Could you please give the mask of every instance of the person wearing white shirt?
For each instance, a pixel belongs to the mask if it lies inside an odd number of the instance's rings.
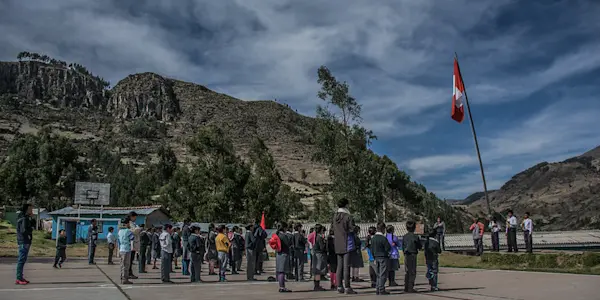
[[[172,225],[168,224],[164,226],[164,230],[160,235],[159,239],[161,250],[161,267],[160,265],[161,273],[161,279],[163,283],[173,283],[170,279],[170,274],[172,265],[172,261],[173,249],[171,236],[172,230]]]
[[[529,212],[526,212],[524,216],[523,225],[522,223],[523,228],[525,245],[526,245],[526,251],[527,253],[531,253],[533,252],[532,247],[532,241],[533,223],[531,219],[530,220],[530,216]]]
[[[114,230],[114,228],[109,226],[108,230],[109,232],[107,236],[108,249],[109,251],[108,258],[108,262],[109,266],[114,264],[113,260],[113,256],[114,250],[117,244],[117,239],[115,235],[113,234]]]
[[[508,252],[518,252],[517,241],[516,235],[517,231],[518,224],[517,219],[513,214],[513,210],[509,210],[508,215],[506,233],[507,238]]]
[[[499,247],[499,233],[501,229],[499,222],[498,222],[496,217],[493,217],[492,221],[489,222],[488,228],[490,229],[491,233],[492,247],[492,251],[494,251],[498,252],[500,248]]]

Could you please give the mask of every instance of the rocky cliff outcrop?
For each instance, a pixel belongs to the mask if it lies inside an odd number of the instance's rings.
[[[600,159],[588,155],[575,157],[556,163],[540,163],[514,176],[498,190],[489,194],[492,209],[504,215],[508,209],[512,209],[520,217],[526,212],[530,212],[537,228],[545,230],[558,230],[596,228],[600,228],[600,217],[598,213],[600,209]],[[485,199],[483,197],[470,205],[469,210],[473,213],[483,215],[486,208]]]
[[[143,73],[129,76],[121,81],[112,89],[110,99],[108,105],[108,111],[118,118],[125,119],[144,117],[153,117],[159,120],[166,121],[171,121],[177,118],[180,113],[179,102],[173,90],[173,83],[172,81],[154,73]]]
[[[62,107],[97,107],[104,108],[106,105],[105,91],[101,83],[97,79],[79,72],[68,67],[61,67],[35,61],[22,61],[20,62],[0,62],[0,94],[13,94],[28,101],[39,101]]]

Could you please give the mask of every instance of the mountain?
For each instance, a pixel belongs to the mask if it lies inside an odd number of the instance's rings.
[[[490,193],[490,204],[496,212],[505,216],[507,210],[512,209],[516,215],[520,217],[526,212],[530,212],[537,228],[543,230],[564,230],[600,228],[600,146],[579,156],[555,163],[542,162],[514,176],[499,189]],[[485,198],[481,197],[469,206],[468,210],[473,214],[486,215]]]
[[[213,125],[220,127],[233,142],[236,150],[242,158],[246,158],[251,144],[257,136],[261,138],[274,158],[283,181],[302,197],[302,202],[310,209],[319,198],[328,197],[327,187],[330,183],[327,167],[312,160],[315,147],[312,142],[317,120],[297,113],[288,106],[271,100],[255,101],[244,101],[211,90],[201,85],[168,78],[154,73],[133,74],[119,81],[113,88],[109,89],[110,84],[78,64],[69,64],[48,58],[36,59],[28,52],[25,57],[33,58],[16,62],[0,62],[0,156],[4,156],[12,140],[20,133],[36,133],[44,127],[49,128],[55,133],[69,138],[73,143],[83,149],[94,143],[101,143],[121,156],[121,161],[141,167],[156,160],[159,148],[166,143],[175,152],[178,161],[184,163],[195,159],[188,151],[186,142],[204,126]],[[395,203],[388,203],[390,209],[397,212],[397,218],[422,216],[425,208],[416,205],[411,209],[405,200],[396,198]],[[431,213],[432,207],[452,213],[458,211],[435,201],[436,197],[429,194],[423,186],[411,182],[409,189],[416,195],[432,203],[428,208]],[[468,219],[462,210],[456,214],[458,219]]]

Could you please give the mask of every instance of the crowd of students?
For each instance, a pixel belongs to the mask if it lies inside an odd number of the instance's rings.
[[[330,230],[319,224],[309,230],[308,236],[300,224],[293,225],[283,221],[277,225],[277,232],[267,241],[276,254],[276,279],[281,293],[292,292],[286,286],[286,280],[306,281],[304,265],[310,262],[309,279],[313,278],[313,291],[325,291],[320,282],[329,279],[331,290],[347,294],[357,294],[351,287],[351,282],[360,282],[359,270],[364,267],[362,251],[366,250],[369,257],[369,272],[371,285],[379,295],[389,294],[385,286],[386,281],[392,286],[397,286],[395,278],[400,266],[400,251],[404,252],[405,279],[404,292],[414,292],[418,252],[424,249],[427,266],[427,275],[433,292],[437,290],[438,256],[442,249],[436,239],[437,231],[432,231],[424,242],[415,234],[416,224],[412,220],[406,223],[407,233],[401,238],[395,235],[393,226],[386,226],[382,221],[368,230],[369,234],[364,245],[359,237],[360,228],[356,226],[347,208],[348,201],[344,198],[338,202],[338,210],[333,218]],[[133,262],[138,261],[138,273],[147,273],[146,266],[158,269],[156,262],[160,261],[161,282],[172,283],[170,275],[180,268],[182,274],[189,276],[191,282],[201,282],[202,264],[208,263],[208,275],[218,275],[221,282],[226,282],[227,271],[239,275],[245,253],[247,280],[255,280],[254,275],[263,273],[263,254],[266,250],[267,232],[256,223],[246,226],[246,234],[242,237],[242,228],[209,225],[208,233],[202,234],[199,227],[191,226],[189,220],[185,220],[181,229],[168,225],[145,229],[143,224],[138,227],[135,222],[138,215],[132,211],[120,224],[117,232],[111,227],[107,236],[109,256],[108,263],[112,265],[115,249],[120,257],[121,284],[130,284],[138,278],[133,271]],[[66,233],[61,229],[57,239],[57,249],[54,267],[61,268],[66,258]],[[98,228],[94,219],[88,232],[89,264],[96,264],[94,259]],[[17,284],[26,284],[22,272],[24,262],[21,257],[28,244],[20,243],[20,257],[17,267]],[[29,227],[24,217],[17,229],[26,233]],[[27,236],[19,235],[20,239],[26,239],[30,246],[31,233]],[[26,213],[31,213],[30,207],[24,208]],[[181,257],[181,269],[177,264]]]

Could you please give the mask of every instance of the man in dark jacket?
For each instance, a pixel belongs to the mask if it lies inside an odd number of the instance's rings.
[[[18,255],[17,265],[16,272],[16,284],[21,285],[25,285],[29,283],[23,276],[23,272],[24,266],[27,260],[29,251],[32,243],[32,234],[35,223],[32,217],[33,213],[33,206],[30,204],[24,204],[18,216],[17,225],[17,233]]]
[[[182,274],[185,275],[190,275],[189,271],[190,259],[191,257],[188,249],[188,245],[189,239],[192,233],[190,229],[190,223],[191,221],[187,218],[186,218],[183,223],[182,231],[181,235],[182,239],[182,248],[183,252],[182,255]]]
[[[335,247],[337,258],[337,277],[339,282],[343,279],[344,286],[338,284],[338,293],[355,294],[357,293],[350,287],[350,253],[356,250],[356,247],[360,247],[360,245],[355,245],[354,238],[354,230],[355,224],[351,215],[347,208],[349,201],[345,198],[343,198],[338,201],[338,210],[335,214],[331,228],[334,230],[335,243]]]

